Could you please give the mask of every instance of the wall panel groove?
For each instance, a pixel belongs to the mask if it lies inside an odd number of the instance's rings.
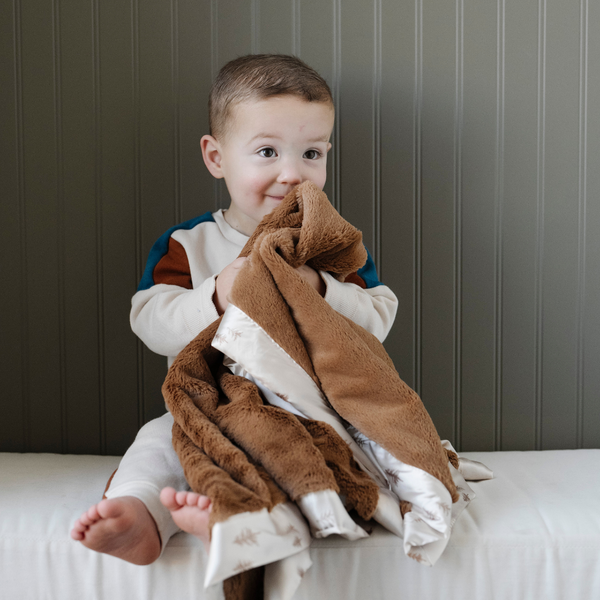
[[[538,129],[537,146],[538,150],[537,163],[537,217],[536,236],[537,240],[536,251],[536,314],[535,347],[536,360],[535,375],[535,449],[540,450],[543,444],[542,434],[543,390],[543,362],[544,358],[543,349],[543,327],[544,305],[543,288],[544,266],[544,219],[545,197],[545,92],[546,72],[546,0],[538,0],[539,21],[538,26]]]
[[[600,20],[600,6],[596,3],[586,3],[586,51],[589,58],[586,62],[586,111],[590,116],[586,123],[585,144],[586,151],[584,165],[588,166],[585,175],[585,194],[587,198],[585,232],[586,275],[583,319],[585,335],[582,340],[584,344],[583,352],[584,358],[582,365],[584,369],[583,380],[583,447],[590,448],[600,446],[600,402],[598,401],[600,385],[600,370],[596,368],[600,354],[600,321],[598,317],[598,305],[600,301],[600,236],[597,231],[600,226],[600,203],[593,200],[600,197],[600,171],[592,166],[600,164],[600,121],[592,116],[600,113],[600,60],[592,58],[600,56],[600,35],[596,25]]]
[[[11,272],[11,286],[4,285],[1,296],[4,310],[0,311],[0,335],[2,339],[11,341],[10,348],[5,343],[0,348],[0,363],[13,375],[4,381],[4,394],[10,398],[23,398],[23,368],[27,363],[24,357],[23,321],[22,302],[24,289],[21,270],[22,229],[25,223],[22,218],[21,185],[22,164],[21,160],[20,125],[20,50],[16,24],[18,20],[16,14],[17,8],[14,2],[7,2],[0,6],[0,56],[7,62],[0,71],[0,130],[3,134],[0,138],[0,183],[1,187],[0,218],[3,228],[0,238],[0,272]],[[4,414],[0,424],[0,437],[9,449],[16,451],[23,450],[25,441],[25,429],[24,407],[19,405],[16,410]]]
[[[301,16],[302,12],[301,7],[301,0],[292,0],[292,48],[291,53],[297,56],[301,56],[301,49],[302,29]]]
[[[341,69],[341,0],[332,0],[333,20],[333,33],[332,37],[333,45],[333,68],[331,88],[334,100],[336,116],[341,114],[341,110],[342,104],[340,91]],[[341,128],[341,119],[336,117],[332,139],[331,159],[334,165],[332,187],[333,204],[340,213],[342,209],[341,198],[342,190],[341,173],[342,149]]]
[[[99,447],[101,455],[107,453],[107,421],[106,386],[105,331],[104,266],[103,255],[103,215],[102,196],[103,192],[102,179],[103,175],[102,162],[102,112],[100,34],[100,13],[99,0],[92,0],[92,27],[94,116],[94,151],[95,167],[94,174],[95,188],[94,192],[95,208],[95,219],[96,250],[95,263],[97,286],[97,312],[99,387],[98,417],[99,421]]]
[[[173,120],[173,163],[175,202],[175,221],[179,223],[182,219],[181,185],[180,158],[180,118],[179,114],[180,98],[179,59],[179,5],[178,0],[171,0],[171,65]]]
[[[461,404],[462,390],[462,280],[463,275],[462,258],[463,237],[462,232],[462,145],[463,119],[464,107],[463,103],[464,87],[464,7],[463,0],[456,0],[456,15],[455,70],[456,74],[455,95],[454,140],[454,271],[454,306],[453,325],[454,345],[453,368],[454,372],[453,393],[453,438],[458,448],[462,446],[461,428],[462,416]]]
[[[251,53],[256,54],[260,53],[260,0],[251,0]],[[216,77],[216,70],[215,75]]]
[[[53,75],[54,83],[54,113],[56,169],[57,176],[56,195],[57,229],[57,276],[58,298],[58,350],[61,357],[65,356],[66,351],[65,276],[65,228],[64,224],[65,214],[64,181],[63,150],[63,138],[62,134],[63,124],[62,112],[61,69],[61,41],[60,4],[59,0],[53,0],[52,9]],[[63,453],[68,452],[67,393],[66,385],[67,371],[67,362],[61,359],[59,377],[61,444],[60,446]]]
[[[134,137],[133,149],[134,181],[135,249],[136,281],[140,280],[142,276],[146,253],[143,248],[142,221],[143,210],[142,205],[141,158],[141,129],[140,96],[140,45],[139,22],[139,0],[131,0],[131,74],[133,123]],[[137,413],[139,422],[143,424],[145,412],[145,400],[146,394],[144,373],[145,369],[143,345],[139,340],[136,345],[137,365]]]
[[[503,446],[502,434],[503,362],[503,281],[504,259],[503,232],[504,180],[505,176],[504,159],[505,98],[505,30],[506,26],[505,17],[505,0],[498,0],[497,33],[497,72],[496,153],[495,182],[495,222],[494,233],[495,237],[494,250],[495,285],[494,300],[494,363],[495,367],[494,376],[494,450],[502,450]]]
[[[373,196],[372,200],[373,212],[372,220],[373,224],[373,256],[380,278],[382,273],[381,230],[381,127],[382,47],[382,0],[374,0],[374,42],[373,55],[374,59],[373,70],[373,98],[372,102],[373,108],[373,122],[372,126],[373,132],[373,152],[372,156],[373,174]]]
[[[219,38],[218,34],[219,22],[219,0],[211,0],[211,79],[214,80],[220,68],[219,49]],[[259,40],[256,34],[257,28],[258,9],[260,0],[253,0],[251,13],[252,17],[252,29],[251,33],[252,39],[252,48],[256,48],[258,53],[259,44]],[[214,211],[222,207],[222,186],[219,180],[213,179]]]
[[[422,144],[423,71],[423,5],[422,0],[415,0],[415,80],[414,87],[415,91],[414,106],[414,164],[414,232],[414,288],[415,292],[414,305],[414,331],[413,336],[414,344],[413,357],[414,355],[413,378],[415,391],[420,395],[422,388],[422,297],[423,293],[422,284]]]
[[[31,447],[30,391],[29,380],[30,367],[28,347],[29,333],[29,321],[27,309],[29,302],[29,292],[26,275],[28,271],[27,248],[27,219],[25,199],[24,139],[23,123],[24,119],[23,100],[22,28],[21,21],[21,0],[14,0],[15,80],[17,171],[17,179],[19,214],[20,263],[20,296],[21,316],[20,347],[22,372],[21,377],[21,386],[23,397],[22,407],[23,451],[29,451]]]
[[[580,0],[580,25],[579,112],[579,153],[578,160],[579,178],[578,185],[579,199],[578,242],[578,263],[577,342],[577,420],[576,435],[578,447],[583,447],[584,441],[583,423],[584,419],[584,375],[586,362],[585,357],[585,329],[584,325],[586,309],[585,303],[586,291],[586,229],[587,207],[587,141],[588,119],[588,16],[589,12],[587,0]]]

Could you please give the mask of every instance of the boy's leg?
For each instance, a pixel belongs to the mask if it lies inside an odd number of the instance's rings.
[[[75,524],[72,536],[92,549],[111,554],[137,564],[146,564],[158,558],[171,536],[179,530],[172,518],[169,510],[160,501],[160,492],[165,487],[173,487],[178,490],[189,489],[177,456],[172,446],[171,437],[173,418],[167,413],[161,417],[146,424],[139,432],[134,442],[123,457],[106,493],[107,499],[91,507]]]
[[[160,501],[160,493],[164,487],[172,487],[178,490],[189,490],[179,459],[172,445],[172,435],[173,417],[168,411],[165,415],[149,422],[140,429],[135,440],[124,456],[115,474],[105,495],[109,499],[126,496],[133,496],[142,501],[155,521],[161,540],[161,545],[163,549],[170,537],[179,531],[171,516],[170,512]]]

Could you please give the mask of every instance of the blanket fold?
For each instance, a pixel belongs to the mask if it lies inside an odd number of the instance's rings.
[[[434,425],[417,394],[402,381],[382,344],[371,334],[331,308],[293,268],[303,264],[332,273],[341,280],[364,265],[367,257],[360,232],[341,217],[320,190],[310,182],[305,182],[287,197],[282,206],[265,217],[241,253],[250,257],[248,263],[240,273],[231,292],[231,303],[253,319],[301,366],[314,378],[337,413],[368,437],[405,462],[428,472],[443,482],[456,500],[456,489],[447,467],[447,458]]]
[[[400,378],[381,343],[374,336],[334,310],[294,269],[304,264],[329,273],[341,281],[352,281],[352,274],[365,264],[367,256],[360,232],[344,220],[315,185],[307,181],[291,192],[277,209],[264,218],[240,255],[249,257],[235,280],[226,314],[199,335],[178,355],[165,380],[162,393],[174,418],[173,441],[191,489],[212,498],[210,521],[212,540],[230,540],[240,559],[231,569],[240,573],[268,563],[274,557],[291,561],[293,556],[307,551],[311,538],[294,502],[302,510],[314,536],[337,532],[353,540],[367,534],[344,513],[353,509],[364,520],[375,518],[401,536],[407,514],[415,513],[406,524],[415,532],[406,552],[418,560],[435,562],[413,549],[435,541],[437,558],[447,542],[451,525],[450,504],[460,499],[456,486],[458,459],[452,450],[446,451],[420,398]],[[403,472],[428,489],[426,498],[406,488]],[[227,576],[227,571],[215,564],[209,584]],[[294,564],[309,565],[309,558],[296,558]],[[236,584],[226,589],[246,589],[245,584]],[[268,538],[268,548],[259,545]],[[235,521],[237,529],[228,529]]]

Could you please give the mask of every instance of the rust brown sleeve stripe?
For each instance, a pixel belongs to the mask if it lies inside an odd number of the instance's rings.
[[[352,273],[345,278],[344,282],[354,283],[363,289],[368,289],[382,285],[378,278],[376,268],[373,260],[369,252],[366,248],[367,252],[367,260],[364,266],[360,268],[357,272]]]
[[[155,266],[153,274],[154,283],[176,285],[188,289],[192,289],[192,285],[189,262],[185,251],[182,245],[171,237],[168,244],[168,251]]]
[[[344,282],[351,283],[357,285],[363,289],[367,288],[365,281],[359,276],[357,272],[355,272],[350,274],[345,278]]]
[[[208,211],[200,216],[175,226],[171,228],[156,241],[151,250],[147,261],[141,281],[137,289],[140,291],[148,289],[159,282],[154,280],[157,264],[170,252],[170,243],[172,234],[178,230],[190,230],[204,222],[214,222],[214,219],[210,211]],[[186,268],[189,274],[189,264]],[[167,283],[163,281],[159,283]]]

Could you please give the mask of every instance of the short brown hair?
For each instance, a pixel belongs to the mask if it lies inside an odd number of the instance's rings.
[[[292,95],[310,102],[320,102],[329,103],[333,108],[333,100],[330,88],[322,77],[312,68],[295,56],[275,54],[257,54],[243,56],[233,60],[224,65],[212,85],[209,97],[209,123],[211,135],[218,138],[227,132],[227,120],[230,116],[231,109],[235,104],[250,100],[259,100],[279,95]]]

